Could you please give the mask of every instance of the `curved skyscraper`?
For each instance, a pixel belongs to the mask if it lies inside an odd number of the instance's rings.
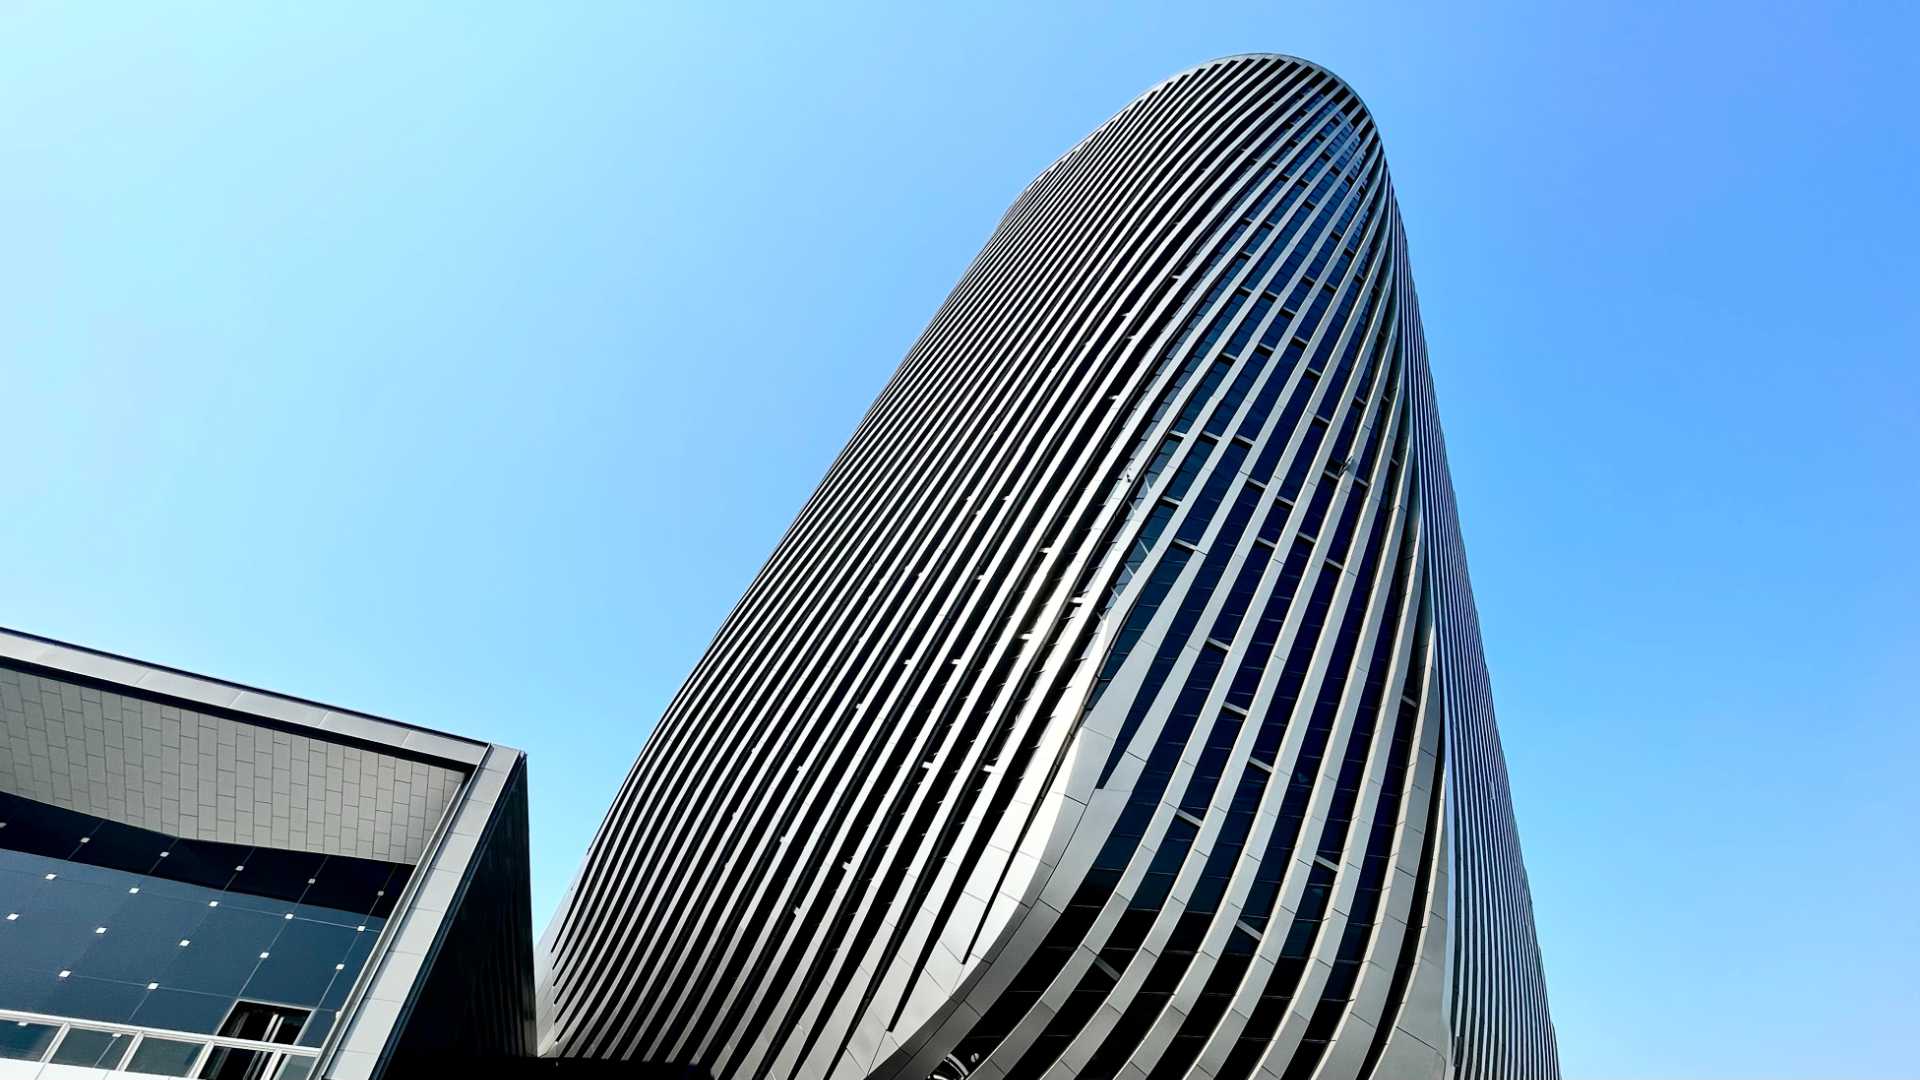
[[[1149,90],[1046,170],[1013,205],[734,609],[639,755],[542,947],[545,1053],[698,1064],[725,1078],[884,1077],[1538,1078],[1558,1076],[1553,1029],[1400,219],[1374,124],[1354,92],[1314,64],[1268,54],[1209,62]]]

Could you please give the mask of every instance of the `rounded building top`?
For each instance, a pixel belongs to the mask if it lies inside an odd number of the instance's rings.
[[[1079,150],[1110,123],[1145,98],[1185,77],[1215,67],[1240,61],[1259,61],[1295,65],[1324,76],[1350,95],[1360,116],[1371,117],[1364,100],[1354,87],[1343,78],[1323,65],[1291,54],[1255,51],[1215,57],[1171,74],[1142,91],[1039,172],[1043,175]]]
[[[1253,60],[1282,62],[1296,64],[1324,75],[1332,80],[1359,100],[1360,96],[1355,88],[1342,77],[1321,64],[1295,55],[1276,52],[1253,51],[1216,57],[1191,66],[1169,76],[1148,89],[1148,93],[1184,76],[1224,63]]]

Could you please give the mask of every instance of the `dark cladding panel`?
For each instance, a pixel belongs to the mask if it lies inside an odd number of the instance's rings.
[[[424,974],[416,1000],[402,1024],[388,1076],[405,1076],[458,1059],[531,1057],[536,1039],[533,978],[526,766],[524,759],[514,766],[493,819],[473,858],[471,876],[453,911],[451,921]]]

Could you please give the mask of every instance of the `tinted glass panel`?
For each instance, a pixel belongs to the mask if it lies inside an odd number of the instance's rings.
[[[96,1020],[118,1020],[130,1014],[146,991],[144,985],[96,978],[75,971],[67,978],[56,977],[53,992],[48,996],[46,1011],[57,1015]]]
[[[187,1031],[212,1032],[232,1005],[230,996],[184,990],[163,986],[146,994],[129,1020],[135,1025]]]
[[[168,1076],[185,1076],[189,1074],[204,1047],[202,1043],[146,1037],[142,1039],[127,1066],[128,1071]]]
[[[357,939],[364,937],[351,927],[297,918],[287,922],[272,946],[270,958],[259,965],[243,990],[244,997],[257,1000],[318,1003],[335,977],[335,965],[344,962]]]
[[[398,864],[176,839],[0,793],[0,936],[0,1008],[180,1031],[213,1032],[241,996],[301,1007],[337,1009],[358,975],[410,870]]]
[[[132,1040],[130,1036],[115,1032],[82,1028],[70,1028],[51,1058],[52,1063],[102,1068],[115,1068]]]
[[[8,1059],[38,1061],[43,1057],[58,1031],[54,1026],[24,1022],[0,1022],[0,1059]]]
[[[210,1080],[259,1080],[264,1076],[271,1057],[269,1052],[243,1048],[221,1047],[216,1046],[210,1052],[205,1063],[198,1072],[196,1076]]]

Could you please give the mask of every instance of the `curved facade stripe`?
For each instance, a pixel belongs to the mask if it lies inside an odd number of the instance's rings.
[[[725,1078],[1248,1078],[1558,1077],[1553,1028],[1399,214],[1374,122],[1350,88],[1314,64],[1263,54],[1203,64],[1144,93],[1048,169],[1022,194],[906,358],[719,632],[641,751],[543,944],[544,1053],[700,1065]]]

